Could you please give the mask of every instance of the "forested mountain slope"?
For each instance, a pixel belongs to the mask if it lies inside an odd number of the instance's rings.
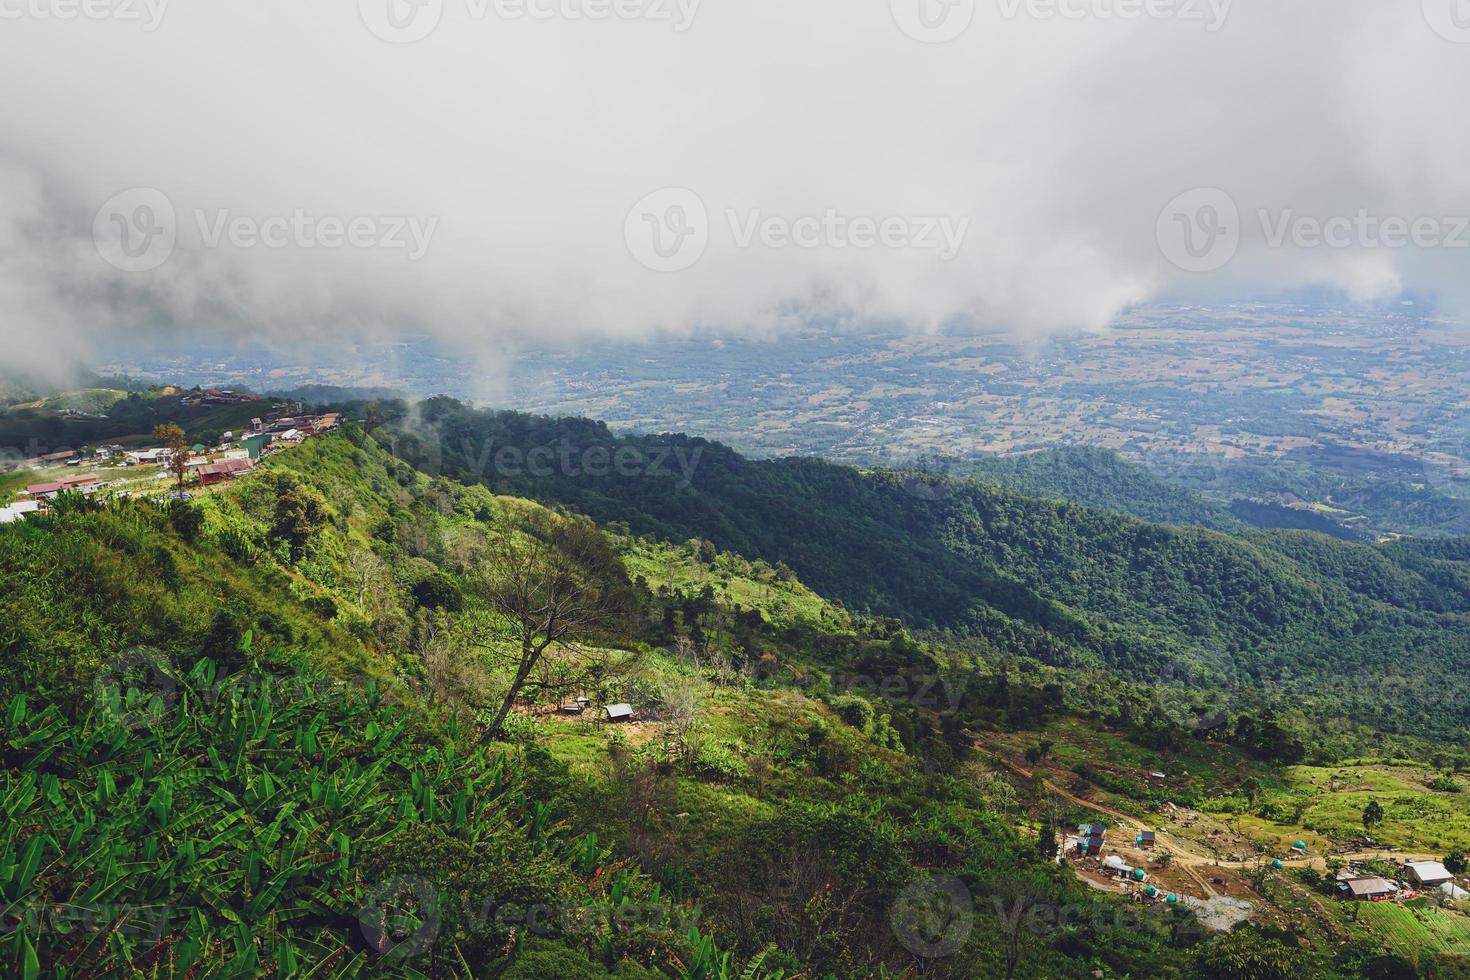
[[[850,605],[1056,664],[1107,665],[1140,679],[1195,677],[1207,684],[1292,684],[1369,722],[1444,732],[1461,732],[1470,718],[1470,695],[1459,680],[1470,667],[1470,598],[1459,584],[1466,566],[1448,545],[1435,555],[1409,547],[1374,547],[1287,531],[1234,536],[1199,528],[1145,523],[1119,514],[1025,496],[990,484],[918,473],[865,471],[812,459],[748,460],[720,445],[680,436],[618,437],[596,422],[470,410],[448,399],[435,399],[391,421],[392,444],[404,459],[503,491],[565,504],[595,517],[672,539],[705,536],[721,548],[791,567],[816,589]],[[545,447],[544,466],[526,465],[534,448]]]
[[[51,514],[0,528],[0,680],[3,684],[0,880],[12,929],[0,937],[0,961],[13,976],[332,975],[669,980],[1158,976],[1208,978],[1245,956],[1288,975],[1358,978],[1382,948],[1367,936],[1317,952],[1258,929],[1209,936],[1182,906],[1156,915],[1088,888],[1052,859],[1061,829],[1092,816],[977,750],[983,733],[1039,732],[1058,722],[1113,745],[1153,745],[1131,763],[1078,767],[1073,793],[1092,779],[1154,795],[1139,757],[1195,775],[1166,791],[1180,806],[1239,789],[1278,760],[1355,744],[1345,727],[1319,740],[1303,712],[1236,701],[1220,728],[1171,726],[1165,704],[1212,692],[1148,689],[1114,670],[1040,665],[994,631],[991,649],[916,639],[894,619],[857,616],[814,593],[785,566],[718,550],[703,536],[681,543],[631,533],[648,516],[606,493],[594,501],[629,517],[595,529],[583,518],[416,470],[353,427],[271,456],[255,474],[183,502],[62,498]],[[764,513],[784,521],[817,504],[804,480],[833,496],[824,528],[911,549],[906,533],[935,543],[943,570],[964,570],[966,540],[935,529],[936,518],[993,523],[992,541],[1014,542],[1010,583],[1059,567],[1060,555],[1024,556],[1021,529],[1048,512],[1076,526],[1041,546],[1096,549],[1091,562],[1121,577],[1102,545],[1153,534],[1157,549],[1222,548],[1220,535],[1171,531],[980,488],[927,484],[797,461],[768,469],[774,485],[801,492]],[[561,568],[613,613],[541,664],[499,734],[489,723],[515,660],[514,625],[485,584],[505,571],[507,543],[559,551],[565,541],[594,542]],[[1355,568],[1309,536],[1290,559],[1266,537],[1232,546],[1247,576],[1318,570],[1293,600],[1303,603],[1379,578],[1386,600],[1429,607],[1419,584],[1433,578],[1449,606],[1455,549],[1402,547]],[[986,622],[1067,657],[1104,660],[1108,649],[991,611]],[[576,692],[635,706],[639,720],[626,728],[567,716],[562,706]],[[911,523],[891,527],[881,509],[896,485]],[[770,528],[732,524],[728,533],[767,543]],[[685,488],[695,516],[722,511]],[[1017,928],[1065,909],[1066,925]],[[745,461],[715,454],[734,480]],[[1055,630],[1081,619],[1053,606]],[[1094,581],[1064,582],[1085,600]],[[852,501],[875,508],[864,524]]]
[[[1028,495],[1063,500],[1089,507],[1117,512],[1155,523],[1195,525],[1235,533],[1244,532],[1250,525],[1232,515],[1226,506],[1163,480],[1112,451],[1086,447],[1060,447],[1019,455],[969,458],[942,463],[939,468],[956,476],[975,476]]]
[[[993,481],[1024,494],[1063,500],[1093,508],[1113,511],[1156,523],[1195,525],[1236,534],[1255,528],[1315,531],[1348,541],[1372,540],[1363,527],[1317,510],[1288,506],[1231,493],[1229,485],[1212,488],[1232,498],[1228,505],[1156,475],[1148,469],[1112,451],[1090,447],[1057,447],[1033,453],[944,461],[929,469]]]
[[[1062,978],[1149,973],[1202,976],[1236,941],[1209,941],[1186,914],[1156,919],[1090,892],[993,810],[972,762],[966,726],[1055,716],[1061,692],[1033,672],[967,688],[938,705],[853,695],[825,675],[826,663],[920,682],[940,671],[972,685],[983,667],[915,642],[892,622],[855,620],[796,582],[787,569],[647,539],[607,536],[597,565],[580,567],[621,614],[549,662],[501,738],[487,739],[486,719],[503,681],[508,623],[482,596],[481,576],[496,573],[495,543],[580,519],[546,518],[534,504],[418,473],[352,430],[277,454],[251,476],[187,502],[62,498],[52,514],[0,528],[0,665],[3,669],[0,867],[9,929],[0,940],[0,961],[11,976],[414,976],[655,980],[1002,976]],[[645,722],[624,730],[561,718],[556,706],[577,690],[636,705]],[[963,930],[934,929],[920,908],[931,872],[972,894]],[[1048,933],[1007,933],[998,907],[1088,910],[1087,921]]]

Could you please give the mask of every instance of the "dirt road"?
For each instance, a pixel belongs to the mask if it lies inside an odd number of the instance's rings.
[[[1174,855],[1174,859],[1211,895],[1216,894],[1194,869],[1212,867],[1240,870],[1254,867],[1258,862],[1220,860],[1196,850],[1179,840],[1160,835],[1157,847]],[[1137,831],[1157,829],[1115,809],[1080,797],[1043,777],[1043,783],[1049,791],[1078,806],[1108,817],[1116,824]],[[1412,853],[1381,848],[1376,850],[1352,852],[1334,855],[1338,859],[1346,861],[1385,859],[1390,856],[1398,861],[1440,861],[1443,855]],[[1033,772],[1007,759],[976,741],[974,745],[976,750],[1027,780],[1033,779]],[[1296,868],[1311,867],[1321,871],[1325,870],[1325,858],[1318,856],[1282,860],[1285,866]]]

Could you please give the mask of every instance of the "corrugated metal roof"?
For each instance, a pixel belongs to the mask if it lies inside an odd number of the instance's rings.
[[[1394,893],[1397,889],[1393,884],[1380,877],[1354,879],[1346,882],[1347,888],[1356,896]]]

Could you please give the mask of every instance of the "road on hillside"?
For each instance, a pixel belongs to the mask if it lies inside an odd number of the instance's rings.
[[[1217,868],[1244,870],[1256,866],[1256,861],[1224,861],[1197,851],[1168,835],[1159,834],[1156,845],[1173,856],[1171,863],[1181,868],[1204,892],[1207,899],[1219,896],[1200,869]],[[1043,777],[1042,782],[1046,788],[1058,796],[1081,807],[1111,818],[1116,824],[1136,831],[1157,829],[1115,809],[1078,796]],[[978,751],[1015,773],[1029,780],[1034,779],[1034,770],[1029,770],[992,751],[976,740],[973,744]],[[1325,857],[1318,856],[1282,861],[1288,867],[1312,867],[1319,871],[1326,871]],[[1385,854],[1384,850],[1340,854],[1335,856],[1346,861],[1381,859]],[[1395,852],[1394,856],[1403,860],[1438,861],[1443,856]]]

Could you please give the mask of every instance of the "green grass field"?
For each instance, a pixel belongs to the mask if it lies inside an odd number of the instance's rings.
[[[26,469],[12,472],[0,472],[0,506],[4,506],[13,500],[16,492],[22,489],[34,481],[34,474]]]
[[[770,566],[760,562],[750,563],[737,555],[721,553],[709,567],[695,560],[687,550],[647,539],[624,538],[623,558],[631,576],[643,575],[653,590],[665,585],[676,592],[696,593],[708,585],[722,601],[762,611],[771,620],[821,622],[837,629],[848,624],[847,614],[807,588],[794,577],[785,580]]]
[[[1285,768],[1262,799],[1273,807],[1268,817],[1260,816],[1260,806],[1241,814],[1241,827],[1255,837],[1286,841],[1296,837],[1347,840],[1365,835],[1361,814],[1370,801],[1376,800],[1385,812],[1384,820],[1373,828],[1370,835],[1382,845],[1410,851],[1440,854],[1470,848],[1470,781],[1461,776],[1458,781],[1466,787],[1459,792],[1432,791],[1427,784],[1440,774],[1434,769],[1404,765],[1365,764],[1326,767],[1296,766]]]
[[[1072,770],[1084,766],[1107,778],[1099,784],[1104,796],[1122,802],[1210,795],[1229,791],[1248,776],[1265,774],[1265,769],[1233,749],[1198,740],[1181,740],[1155,750],[1077,718],[1062,718],[1048,726],[1044,733],[999,733],[987,737],[987,743],[1018,760],[1026,747],[1044,740],[1053,743],[1048,758],[1050,767]],[[1150,772],[1163,771],[1166,777],[1162,782],[1151,779]]]
[[[1361,903],[1358,907],[1359,923],[1367,928],[1396,953],[1417,962],[1424,954],[1436,955],[1451,954],[1470,955],[1470,917],[1428,906],[1407,906],[1386,902],[1382,903]]]
[[[49,409],[55,411],[72,410],[93,413],[105,413],[118,401],[127,397],[127,392],[119,389],[89,388],[67,392],[44,399],[11,406],[20,409]]]

